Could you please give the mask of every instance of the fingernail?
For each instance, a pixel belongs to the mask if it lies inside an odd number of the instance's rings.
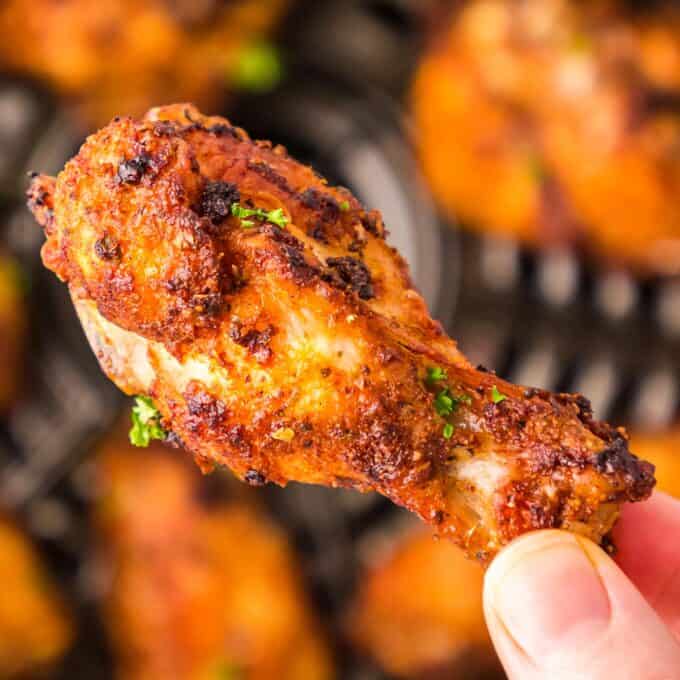
[[[585,550],[581,540],[570,534],[556,531],[546,531],[528,535],[519,539],[498,556],[487,572],[485,587],[485,606],[501,623],[500,629],[539,667],[549,665],[549,658],[559,657],[561,651],[589,648],[607,629],[611,614],[609,597],[595,565],[596,553],[592,556]]]

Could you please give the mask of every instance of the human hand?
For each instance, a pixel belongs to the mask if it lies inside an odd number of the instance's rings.
[[[521,537],[499,554],[486,573],[484,597],[485,613],[493,641],[511,680],[680,680],[680,503],[661,493],[656,493],[647,503],[627,505],[613,536],[619,552],[614,560],[590,541],[562,531],[541,531]]]

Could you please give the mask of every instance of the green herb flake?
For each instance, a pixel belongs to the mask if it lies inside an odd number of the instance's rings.
[[[507,399],[507,396],[501,393],[495,384],[492,389],[492,393],[491,397],[494,404],[498,404]]]
[[[161,414],[155,407],[150,397],[142,396],[136,396],[131,415],[132,426],[129,432],[130,442],[134,445],[140,447],[147,447],[152,440],[163,440],[167,437],[167,433],[160,424],[161,418]]]
[[[454,432],[454,426],[450,423],[446,423],[443,429],[442,434],[445,439],[450,439],[452,436]]]
[[[435,409],[438,415],[445,417],[453,413],[455,402],[447,388],[437,393],[434,404]]]
[[[258,93],[270,92],[282,81],[284,71],[280,52],[274,45],[264,42],[255,42],[244,47],[238,54],[233,68],[230,73],[233,85],[241,90]]]
[[[446,371],[442,368],[438,366],[434,366],[427,369],[426,383],[431,386],[440,381],[448,379]]]
[[[272,223],[284,229],[289,221],[282,208],[279,208],[269,211],[259,208],[248,208],[236,203],[231,205],[231,214],[241,220],[241,225],[246,228],[254,227],[254,221],[245,218],[254,217],[260,221]]]
[[[350,205],[349,201],[342,201],[339,206],[341,211],[345,212],[349,210],[350,209]]]

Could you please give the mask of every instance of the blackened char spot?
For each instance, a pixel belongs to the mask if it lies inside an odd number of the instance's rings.
[[[258,487],[266,485],[266,480],[265,476],[256,470],[250,469],[245,473],[244,479],[249,485]]]
[[[269,325],[262,330],[252,329],[245,332],[240,323],[234,323],[231,327],[229,333],[232,340],[239,345],[247,349],[250,354],[252,354],[259,363],[264,363],[270,359],[272,355],[272,351],[269,345],[272,337],[276,331],[273,325]]]
[[[323,193],[313,187],[306,190],[299,195],[299,199],[304,206],[318,212],[321,221],[327,223],[336,221],[340,215],[340,207],[335,199],[331,195]]]
[[[301,241],[299,240],[289,232],[274,224],[270,223],[264,223],[260,228],[261,233],[269,235],[275,242],[280,243],[301,251],[304,247]]]
[[[248,161],[247,165],[248,169],[262,177],[270,183],[277,187],[287,194],[291,196],[294,192],[285,177],[278,173],[276,170],[266,163],[259,161]]]
[[[172,431],[169,431],[165,439],[165,443],[176,449],[181,449],[186,448],[182,440],[179,435]]]
[[[224,403],[216,399],[209,394],[191,386],[184,395],[186,400],[189,417],[187,425],[191,431],[198,431],[204,426],[214,430],[223,422],[227,414],[227,410]]]
[[[229,125],[223,124],[215,124],[207,128],[210,133],[218,137],[223,136],[231,136],[237,139],[241,139],[240,138],[234,127]]]
[[[107,234],[106,233],[103,237],[95,241],[94,248],[95,253],[98,258],[104,260],[111,260],[120,258],[121,253],[119,244],[116,239]]]
[[[362,224],[367,231],[377,237],[384,238],[385,232],[380,215],[377,211],[371,211],[363,214],[360,219]]]
[[[628,450],[628,442],[620,435],[606,448],[594,456],[593,464],[596,470],[602,474],[610,476],[623,475],[629,488],[628,496],[630,500],[641,500],[649,496],[655,484],[654,472],[656,468],[650,463],[639,459]]]
[[[206,316],[215,316],[222,310],[223,304],[223,297],[221,293],[217,292],[212,292],[208,293],[196,294],[192,297],[191,303],[195,311]]]
[[[117,176],[120,182],[127,184],[136,184],[140,182],[144,174],[150,166],[150,158],[148,154],[143,153],[130,159],[124,160],[120,163],[117,172]]]
[[[374,297],[374,293],[371,276],[369,270],[361,260],[347,256],[346,257],[328,258],[326,264],[337,271],[342,281],[349,286],[356,292],[361,299],[367,300]]]
[[[328,238],[325,232],[323,222],[317,221],[307,229],[307,235],[321,243],[328,244],[329,242]]]
[[[238,187],[234,184],[228,182],[218,181],[208,181],[205,185],[201,196],[199,208],[199,214],[210,219],[215,224],[220,223],[230,215],[232,205],[239,202],[240,196]]]
[[[160,137],[165,136],[172,136],[177,130],[177,126],[174,122],[170,121],[156,121],[153,126],[153,134]]]
[[[283,245],[282,249],[287,259],[291,269],[294,280],[300,285],[308,284],[314,277],[318,273],[316,269],[307,262],[300,250],[291,246]]]

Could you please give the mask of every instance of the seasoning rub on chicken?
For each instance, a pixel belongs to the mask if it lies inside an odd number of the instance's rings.
[[[42,259],[67,284],[88,338],[104,370],[125,393],[144,395],[135,412],[139,440],[165,435],[182,442],[205,470],[225,464],[250,485],[296,481],[377,491],[414,512],[484,563],[516,535],[538,528],[562,527],[601,542],[615,523],[621,502],[646,499],[654,484],[653,467],[629,453],[625,432],[593,420],[587,399],[514,386],[470,365],[429,314],[420,295],[413,289],[406,264],[387,243],[380,213],[366,210],[346,189],[331,186],[314,171],[290,158],[282,147],[254,140],[222,118],[204,116],[189,104],[152,109],[142,120],[117,119],[90,138],[57,178],[35,176],[29,190],[29,204],[47,236]]]

